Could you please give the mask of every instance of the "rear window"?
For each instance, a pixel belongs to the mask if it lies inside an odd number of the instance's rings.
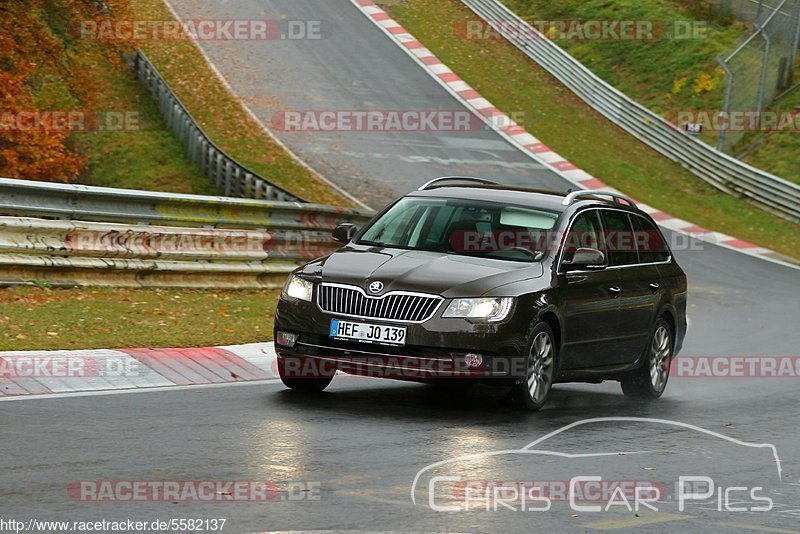
[[[661,233],[654,224],[642,217],[633,215],[631,218],[633,225],[636,246],[639,256],[639,263],[648,263],[663,262],[669,259],[670,253]]]

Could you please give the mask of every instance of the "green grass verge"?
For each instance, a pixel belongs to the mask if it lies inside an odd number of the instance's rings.
[[[186,158],[185,149],[168,128],[157,107],[143,88],[126,68],[106,68],[96,74],[106,88],[102,100],[94,111],[98,113],[112,113],[118,118],[120,114],[135,113],[120,131],[97,130],[73,134],[78,149],[90,159],[85,172],[87,176],[79,182],[99,186],[194,194],[217,195],[222,193],[201,170]]]
[[[185,39],[170,40],[150,40],[137,43],[145,52],[190,112],[213,141],[235,159],[271,181],[308,200],[317,203],[352,207],[352,203],[332,190],[330,186],[297,162],[272,139],[261,128],[246,112],[239,101],[229,92],[207,64],[201,52],[193,42]],[[172,15],[162,0],[138,0],[130,5],[135,20],[173,20]]]
[[[560,39],[555,41],[602,78],[647,107],[676,123],[680,111],[714,111],[722,108],[726,78],[716,58],[732,52],[736,40],[749,30],[748,25],[714,8],[707,2],[692,0],[503,0],[505,4],[521,16],[536,20],[586,20],[663,21],[663,28],[681,31],[690,23],[698,25],[696,35],[692,39],[611,40]],[[747,161],[755,166],[800,184],[800,138],[795,131],[782,131],[763,136]],[[732,153],[739,153],[759,135],[749,134],[733,148]],[[716,147],[718,132],[708,129],[699,138]],[[797,110],[784,103],[775,102],[769,109]]]
[[[758,168],[764,169],[777,175],[791,180],[800,184],[800,131],[787,131],[753,135],[745,138],[744,143],[753,143],[757,148],[744,157],[743,161]],[[775,110],[798,113],[800,109],[800,87],[797,87],[784,97],[775,102],[771,108]]]
[[[512,113],[525,128],[553,149],[594,176],[648,204],[699,225],[765,246],[792,257],[800,258],[800,235],[795,224],[771,215],[743,201],[719,192],[675,163],[661,156],[596,113],[567,89],[508,42],[499,40],[464,40],[454,35],[468,20],[475,20],[475,14],[457,0],[379,0],[379,4],[481,94],[507,113]]]
[[[0,350],[38,350],[155,347],[192,347],[271,341],[275,307],[279,294],[279,290],[216,290],[93,288],[50,289],[31,287],[14,287],[0,290]]]

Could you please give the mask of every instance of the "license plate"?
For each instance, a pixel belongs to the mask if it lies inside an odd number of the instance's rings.
[[[390,326],[348,321],[332,319],[330,329],[330,337],[340,339],[356,340],[362,342],[395,345],[405,345],[406,333],[406,326]]]

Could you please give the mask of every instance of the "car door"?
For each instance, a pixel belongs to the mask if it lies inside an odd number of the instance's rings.
[[[619,327],[618,322],[619,308],[617,300],[618,272],[607,268],[566,272],[563,263],[570,260],[578,247],[596,248],[605,252],[602,240],[602,228],[598,210],[592,209],[576,215],[567,231],[563,242],[559,266],[559,307],[562,323],[562,347],[560,356],[562,369],[575,369],[605,365],[613,356],[615,349],[614,338]]]
[[[610,268],[618,272],[620,293],[618,300],[620,308],[620,319],[617,340],[617,350],[611,362],[615,364],[633,362],[641,355],[647,344],[659,301],[659,284],[660,274],[656,263],[651,260],[648,250],[648,244],[655,236],[637,221],[640,217],[621,210],[602,209],[605,243],[609,254]],[[632,220],[637,220],[635,226]]]

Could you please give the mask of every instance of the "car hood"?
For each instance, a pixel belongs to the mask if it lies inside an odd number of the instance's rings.
[[[355,285],[365,289],[372,281],[381,281],[384,285],[382,292],[401,290],[438,294],[447,298],[481,296],[500,286],[525,279],[542,277],[543,269],[540,263],[518,262],[452,255],[422,251],[347,247],[326,257],[309,264],[302,270],[305,274],[324,281]]]

